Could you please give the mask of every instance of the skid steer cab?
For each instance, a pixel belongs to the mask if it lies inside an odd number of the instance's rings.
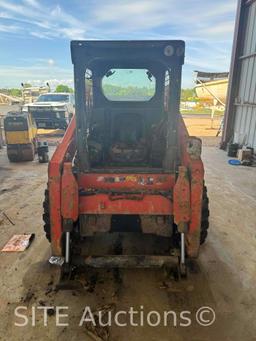
[[[13,112],[8,112],[4,120],[4,127],[5,137],[7,148],[7,155],[10,162],[29,161],[33,161],[34,159],[37,146],[37,139],[36,141],[37,129],[36,124],[33,118],[30,113],[26,112],[21,112],[11,111]]]
[[[184,59],[185,45],[183,41],[71,41],[71,53],[74,71],[76,114],[68,128],[62,141],[58,146],[49,164],[49,178],[48,187],[45,193],[44,210],[45,233],[51,244],[53,256],[64,258],[66,265],[84,265],[98,267],[146,267],[177,266],[182,274],[186,274],[186,259],[198,257],[200,244],[204,242],[207,235],[209,210],[206,189],[204,185],[204,170],[201,158],[201,139],[189,136],[179,111],[181,83],[181,72]],[[131,248],[122,245],[131,235],[135,236],[131,244]],[[114,247],[116,234],[122,241],[118,250]]]

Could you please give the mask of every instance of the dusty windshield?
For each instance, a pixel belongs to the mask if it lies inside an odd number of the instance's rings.
[[[36,102],[68,102],[69,96],[64,94],[44,94],[39,96]]]
[[[148,101],[154,96],[155,92],[156,81],[155,78],[149,70],[145,69],[110,69],[105,75],[102,80],[102,90],[106,98],[111,101]]]

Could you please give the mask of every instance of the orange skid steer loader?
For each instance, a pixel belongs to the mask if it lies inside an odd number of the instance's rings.
[[[195,137],[190,137],[179,112],[181,83],[181,72],[184,61],[185,45],[183,41],[71,41],[71,52],[74,69],[75,99],[75,113],[63,139],[57,148],[49,164],[49,173],[48,186],[45,195],[43,220],[46,236],[51,243],[52,255],[63,259],[65,268],[81,265],[96,267],[177,267],[181,275],[186,275],[186,259],[198,257],[200,245],[207,237],[209,211],[207,193],[204,183],[204,169],[201,157],[201,140]],[[104,247],[115,234],[135,235],[134,244],[139,243],[139,251],[117,252],[110,245],[107,253]],[[155,238],[157,247],[150,250],[146,245],[149,237]],[[98,252],[94,254],[90,245],[97,242],[101,243]]]

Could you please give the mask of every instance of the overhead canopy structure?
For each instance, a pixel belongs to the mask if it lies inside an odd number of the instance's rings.
[[[229,72],[212,72],[207,72],[199,71],[195,70],[196,78],[196,83],[199,84],[200,84],[199,80],[204,83],[207,82],[211,81],[220,80],[228,78],[229,74]]]

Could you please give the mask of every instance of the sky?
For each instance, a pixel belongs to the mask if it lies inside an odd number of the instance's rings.
[[[72,86],[73,82],[73,73],[70,52],[70,41],[81,39],[87,40],[122,39],[183,39],[186,44],[186,53],[182,84],[183,88],[193,86],[193,70],[210,71],[228,71],[230,62],[237,0],[102,0],[15,0],[0,0],[0,88],[7,87],[20,87],[21,81],[41,85],[47,80],[53,87],[60,83]]]

